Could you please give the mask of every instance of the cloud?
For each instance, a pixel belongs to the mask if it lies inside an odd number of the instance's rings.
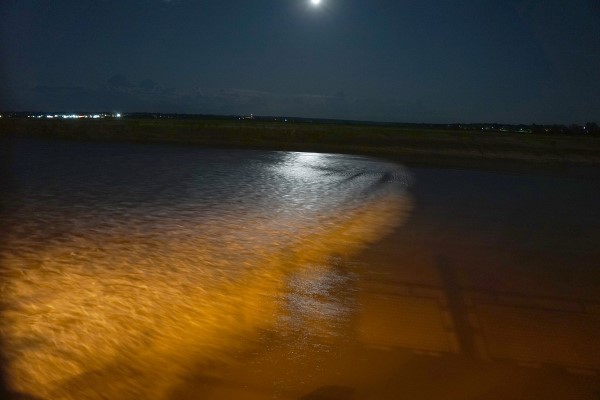
[[[166,112],[231,115],[245,115],[249,114],[262,115],[310,117],[314,118],[367,119],[389,120],[394,118],[384,113],[391,111],[390,106],[382,100],[351,98],[341,91],[334,94],[303,93],[285,94],[241,88],[232,88],[181,90],[162,86],[151,80],[145,80],[136,85],[124,76],[116,75],[107,80],[107,84],[96,87],[39,85],[29,90],[26,101],[27,108],[34,110],[55,111],[98,111],[103,110],[129,112]]]
[[[233,115],[293,116],[301,117],[387,121],[419,122],[423,121],[440,122],[447,122],[443,115],[429,104],[419,100],[398,98],[354,97],[341,90],[331,94],[323,93],[280,93],[242,88],[195,88],[185,89],[168,87],[148,78],[136,84],[123,74],[116,74],[107,79],[105,84],[93,87],[40,85],[29,89],[21,98],[24,109],[46,111],[101,111],[187,113]]]
[[[151,90],[157,87],[157,83],[149,79],[147,79],[142,81],[138,84],[138,88],[139,87],[146,90]]]
[[[135,86],[130,82],[128,78],[121,74],[116,74],[109,78],[107,82],[110,86],[117,88],[131,88]]]

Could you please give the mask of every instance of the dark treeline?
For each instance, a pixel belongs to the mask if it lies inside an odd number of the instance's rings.
[[[251,115],[216,115],[194,114],[160,113],[148,113],[139,112],[135,113],[123,113],[122,118],[131,119],[163,119],[194,120],[198,119],[207,120],[239,120],[268,122],[268,121],[298,123],[338,124],[360,126],[373,126],[423,129],[449,131],[492,132],[504,132],[530,134],[562,135],[575,136],[600,136],[600,126],[594,122],[588,122],[582,125],[576,124],[567,125],[555,124],[513,124],[491,123],[458,123],[446,124],[412,123],[382,122],[333,119],[290,117],[257,116]],[[5,118],[28,118],[35,117],[44,118],[47,114],[58,115],[74,113],[51,112],[53,113],[35,111],[37,112],[2,112],[0,115]],[[103,115],[112,115],[104,111]],[[83,115],[91,113],[75,113]]]
[[[521,124],[517,125],[509,124],[488,123],[484,124],[459,124],[437,125],[430,126],[444,127],[451,130],[462,130],[473,131],[477,130],[499,132],[525,133],[563,135],[579,136],[583,135],[600,136],[600,128],[597,123],[592,122],[588,122],[583,125],[574,124],[568,125],[561,125],[557,124],[549,125],[541,125],[535,124],[527,125]]]

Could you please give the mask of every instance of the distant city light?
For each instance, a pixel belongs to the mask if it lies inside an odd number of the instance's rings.
[[[119,113],[98,113],[96,114],[47,114],[27,115],[28,118],[37,118],[56,119],[60,118],[65,119],[96,119],[111,118],[109,117],[116,118],[121,118],[123,114]],[[0,119],[4,116],[0,115]]]

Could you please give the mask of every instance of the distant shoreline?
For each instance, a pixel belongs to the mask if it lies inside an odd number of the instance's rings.
[[[564,171],[580,167],[600,167],[600,138],[510,133],[497,133],[470,131],[457,131],[357,125],[251,121],[168,119],[115,119],[95,121],[81,120],[69,121],[57,120],[3,119],[0,123],[0,136],[30,136],[73,140],[172,144],[201,146],[274,150],[343,153],[373,156],[389,159],[409,165],[461,168],[479,168],[499,170],[523,170],[536,169]]]

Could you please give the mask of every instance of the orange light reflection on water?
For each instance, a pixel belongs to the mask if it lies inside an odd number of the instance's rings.
[[[286,224],[286,230],[273,229],[272,221],[259,216],[253,219],[244,215],[244,224],[225,234],[220,226],[216,232],[204,231],[202,237],[194,236],[195,220],[171,230],[149,234],[138,226],[119,227],[116,231],[97,229],[98,224],[83,222],[81,231],[71,230],[66,238],[40,245],[23,236],[9,240],[4,260],[2,293],[5,300],[2,328],[9,383],[14,391],[51,399],[138,398],[163,399],[192,371],[203,365],[209,370],[215,365],[226,364],[231,354],[255,345],[254,335],[259,331],[296,323],[315,324],[312,329],[333,335],[337,321],[345,311],[334,304],[329,311],[310,303],[311,296],[302,295],[322,286],[333,255],[346,257],[381,237],[401,221],[409,208],[407,196],[391,193],[361,207],[344,210],[300,230]],[[232,236],[224,242],[213,238]]]

